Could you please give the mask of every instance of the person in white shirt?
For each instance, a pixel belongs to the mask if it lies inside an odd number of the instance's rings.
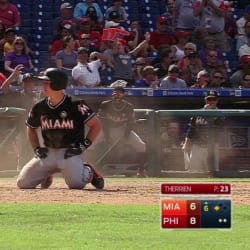
[[[78,62],[76,66],[72,69],[72,76],[75,81],[76,85],[76,86],[87,87],[95,87],[99,85],[100,85],[100,76],[99,71],[98,71],[102,64],[101,60],[106,60],[106,56],[101,53],[97,52],[93,52],[90,54],[90,58],[94,59],[93,60],[89,62],[88,49],[84,47],[80,47],[78,50]]]

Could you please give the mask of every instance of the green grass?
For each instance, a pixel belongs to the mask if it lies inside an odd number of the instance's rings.
[[[228,231],[185,231],[168,231],[160,229],[160,210],[159,206],[105,205],[63,204],[65,205],[39,204],[0,204],[0,250],[29,250],[44,249],[48,250],[53,249],[70,249],[74,250],[83,249],[105,249],[109,250],[116,249],[159,249],[169,250],[173,249],[188,250],[207,250],[250,249],[249,239],[250,217],[249,206],[233,206],[233,225],[232,230]]]

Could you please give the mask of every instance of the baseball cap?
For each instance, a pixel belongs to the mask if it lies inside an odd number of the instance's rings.
[[[205,99],[210,98],[218,98],[218,94],[217,91],[211,90],[209,92],[208,90],[205,94]]]
[[[249,13],[250,15],[250,4],[246,6],[244,10],[244,12]]]
[[[78,54],[82,52],[88,53],[90,51],[85,47],[79,47],[77,51]]]
[[[197,79],[198,79],[202,76],[208,76],[208,72],[206,70],[202,70],[198,72],[197,75]]]
[[[65,23],[62,27],[63,29],[70,30],[72,29],[72,25],[68,23],[66,25]]]
[[[242,64],[250,62],[250,55],[244,55],[240,57],[240,63],[242,66]]]
[[[61,10],[64,9],[72,9],[73,7],[70,3],[66,2],[62,4],[61,4],[60,8]]]
[[[156,73],[158,70],[158,68],[154,68],[153,66],[145,66],[142,70],[142,75],[145,76],[151,74],[156,74]]]
[[[120,24],[116,22],[112,21],[107,21],[105,24],[105,28],[117,27],[121,25]]]
[[[178,39],[184,37],[188,37],[189,33],[190,32],[182,31],[177,31],[174,35],[175,38]]]
[[[166,17],[162,16],[157,19],[157,23],[167,23],[168,21]]]
[[[122,80],[116,80],[116,81],[110,84],[110,87],[114,89],[114,90],[118,90],[118,91],[120,90],[124,92],[125,92],[124,88],[126,87],[128,83],[126,82],[128,81]]]
[[[180,73],[180,70],[178,66],[174,64],[173,64],[169,66],[168,72],[173,72]]]
[[[199,55],[196,51],[191,51],[187,56],[192,58],[196,58],[200,56]]]
[[[109,15],[109,19],[119,19],[120,17],[120,15],[118,11],[111,11]]]

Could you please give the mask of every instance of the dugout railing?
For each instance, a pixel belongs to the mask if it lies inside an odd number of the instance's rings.
[[[207,177],[206,172],[195,173],[185,168],[184,159],[184,154],[181,147],[186,133],[189,120],[191,116],[223,117],[225,121],[221,131],[218,151],[219,157],[215,160],[213,129],[209,138],[209,143],[210,168],[215,177],[250,177],[250,110],[231,110],[227,109],[207,110],[200,109],[198,110],[164,110],[142,109],[135,109],[136,124],[134,129],[146,143],[147,149],[146,158],[149,176],[154,177]],[[19,161],[13,158],[17,156],[12,146],[18,132],[15,119],[19,118],[24,114],[25,110],[16,108],[0,108],[1,129],[0,154],[13,159],[9,159],[10,165],[1,162],[1,174],[15,172],[17,164],[12,161]],[[108,175],[126,175],[130,176],[132,172],[126,170],[129,165],[136,169],[137,164],[135,152],[130,148],[124,149],[125,155],[121,160],[113,148],[103,158],[103,153],[98,156],[102,158],[98,166],[101,170],[108,170]],[[134,163],[132,159],[135,159]]]

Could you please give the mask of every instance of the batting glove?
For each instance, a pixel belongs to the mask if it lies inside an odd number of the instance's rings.
[[[48,148],[44,147],[39,147],[41,146],[37,147],[34,151],[35,155],[36,158],[40,158],[42,159],[47,157],[48,153]]]
[[[75,148],[74,147],[66,149],[64,156],[64,160],[65,159],[72,157],[76,155],[79,155],[83,153],[81,152],[83,152],[81,148]]]

